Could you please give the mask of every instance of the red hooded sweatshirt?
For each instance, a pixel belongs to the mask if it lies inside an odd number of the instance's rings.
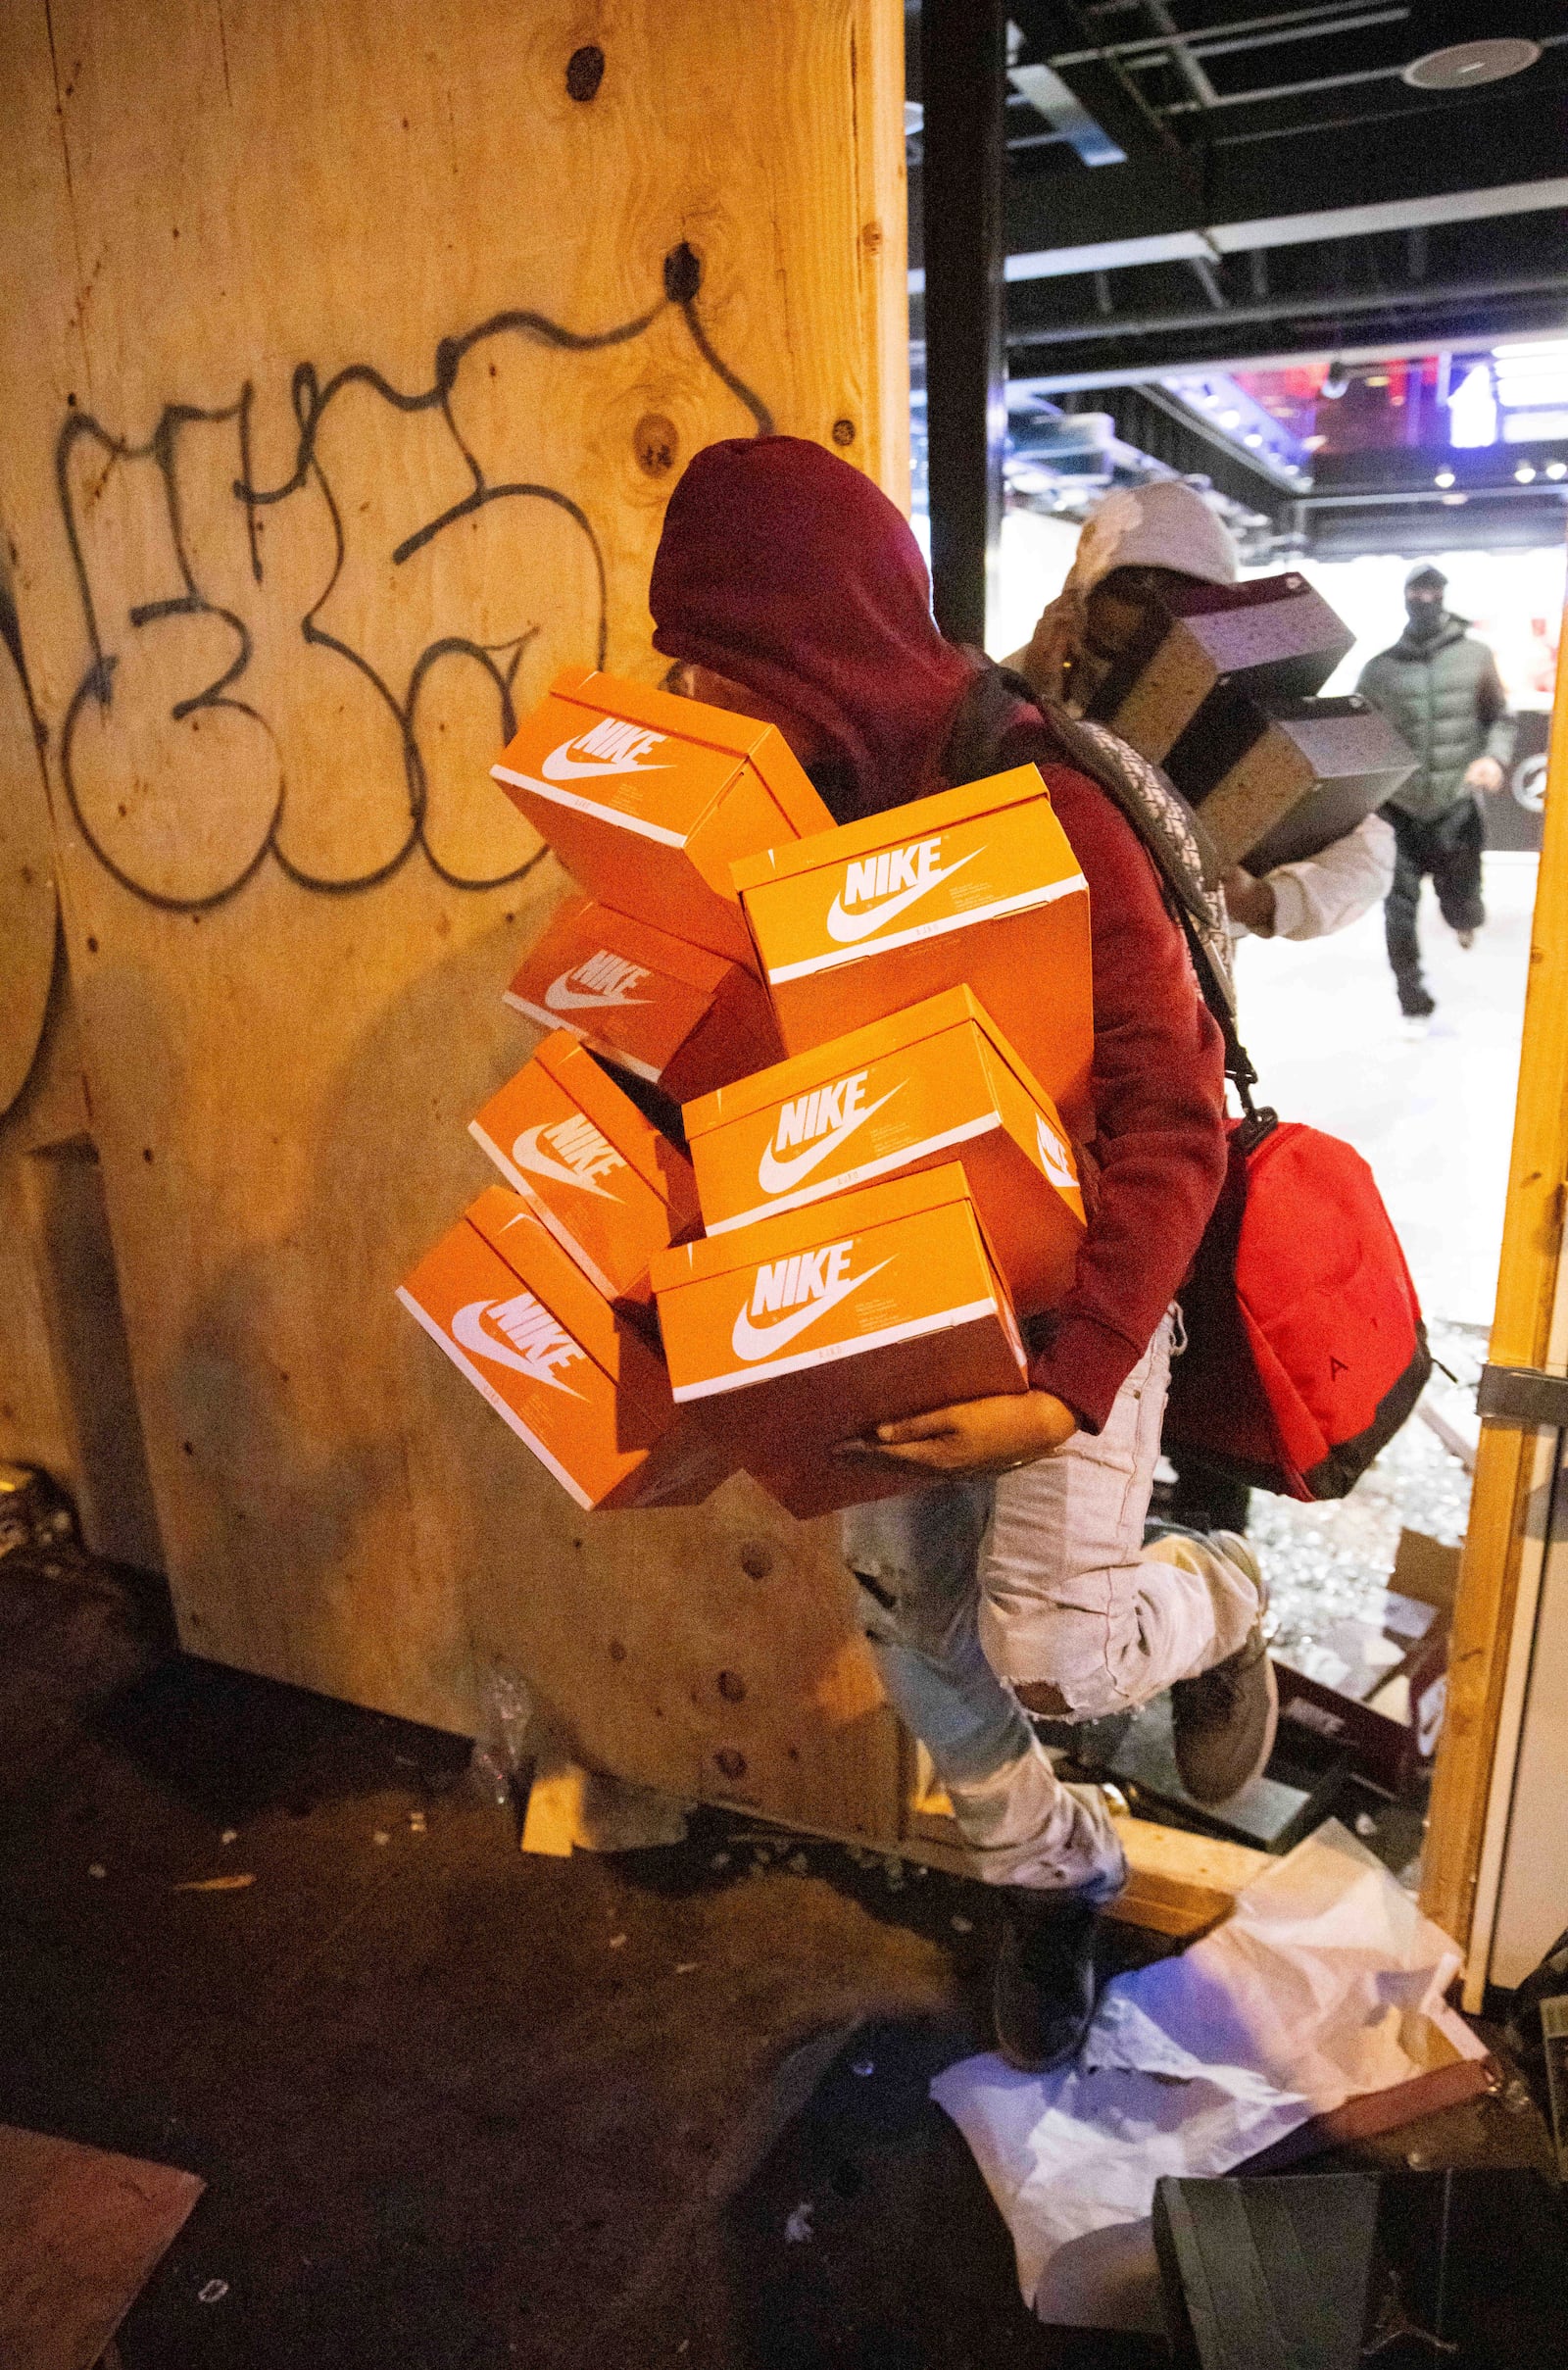
[[[811,774],[839,821],[878,813],[950,785],[950,742],[987,663],[943,641],[933,621],[926,563],[903,516],[865,476],[819,446],[790,437],[719,442],[697,453],[671,497],[651,581],[656,648],[675,659],[707,666],[816,726],[835,756]],[[1086,1430],[1098,1433],[1186,1271],[1214,1204],[1225,1169],[1223,1049],[1151,857],[1099,784],[1064,764],[1039,710],[1021,699],[1002,710],[1002,739],[988,772],[1035,762],[1090,888],[1096,1039],[1093,1078],[1100,1192],[1072,1290],[1056,1311],[1030,1326],[1032,1384],[1062,1399]]]

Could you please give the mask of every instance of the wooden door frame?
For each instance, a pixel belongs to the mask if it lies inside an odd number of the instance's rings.
[[[1486,1421],[1482,1428],[1454,1618],[1446,1719],[1437,1760],[1424,1865],[1422,1906],[1468,1953],[1466,2005],[1478,2007],[1486,1978],[1544,1547],[1557,1435]],[[1568,616],[1565,612],[1548,750],[1544,843],[1538,878],[1504,1228],[1490,1355],[1493,1364],[1568,1372],[1568,1292],[1561,1256],[1568,1183]]]

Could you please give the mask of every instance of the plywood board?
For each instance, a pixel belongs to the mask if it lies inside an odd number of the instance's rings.
[[[612,0],[589,14],[564,0],[327,0],[306,11],[238,0],[1,0],[0,192],[21,301],[0,321],[0,494],[34,695],[49,731],[58,874],[137,1394],[182,1638],[196,1652],[410,1716],[463,1728],[492,1658],[523,1669],[569,1733],[626,1776],[820,1812],[855,1833],[897,1829],[894,1734],[852,1628],[837,1555],[737,1483],[710,1513],[584,1527],[394,1305],[392,1285],[487,1176],[465,1122],[532,1046],[499,993],[564,885],[485,770],[514,716],[568,660],[657,680],[645,585],[669,487],[700,444],[771,426],[819,439],[901,493],[906,481],[901,13],[886,0]],[[747,1579],[746,1544],[774,1554],[777,1579]]]
[[[153,2269],[187,2218],[206,2184],[183,2170],[109,2152],[12,2126],[0,2125],[0,2358],[9,2370],[92,2370]]]

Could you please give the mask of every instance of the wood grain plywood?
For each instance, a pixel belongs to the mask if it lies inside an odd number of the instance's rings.
[[[410,1716],[464,1727],[489,1659],[516,1665],[600,1760],[649,1782],[769,1802],[858,1833],[897,1831],[897,1748],[851,1626],[835,1552],[736,1483],[709,1512],[583,1525],[393,1304],[394,1282],[488,1176],[465,1122],[532,1046],[499,994],[564,884],[485,770],[513,720],[565,662],[598,662],[654,681],[646,579],[670,485],[702,443],[770,425],[818,439],[906,492],[901,14],[884,0],[566,5],[345,0],[282,11],[256,0],[0,0],[9,72],[0,94],[0,189],[26,298],[0,322],[0,513],[14,541],[17,606],[46,727],[67,940],[149,1463],[184,1642],[196,1652]],[[597,95],[569,97],[565,64],[586,43],[605,53]],[[780,1578],[750,1580],[741,1552],[764,1542]]]
[[[0,2357],[10,2370],[92,2370],[161,2256],[186,2221],[206,2184],[185,2171],[0,2124]]]

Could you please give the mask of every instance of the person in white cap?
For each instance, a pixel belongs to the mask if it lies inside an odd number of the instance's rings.
[[[1110,493],[1087,519],[1062,593],[1044,610],[1029,644],[1004,662],[1044,700],[1076,709],[1073,677],[1093,651],[1093,595],[1122,571],[1137,570],[1147,584],[1151,576],[1229,586],[1238,580],[1238,553],[1230,533],[1197,487],[1179,478]],[[1235,865],[1220,880],[1233,934],[1308,940],[1346,928],[1390,895],[1396,871],[1396,834],[1381,815],[1371,815],[1346,836],[1312,858],[1279,866],[1259,878]],[[1211,1469],[1189,1452],[1166,1451],[1178,1478],[1165,1510],[1174,1522],[1201,1531],[1245,1534],[1251,1491],[1233,1476]]]
[[[1238,555],[1232,536],[1197,487],[1180,478],[1110,493],[1086,522],[1062,593],[1043,611],[1030,642],[1005,662],[1041,696],[1074,706],[1073,676],[1092,645],[1092,595],[1122,570],[1156,571],[1175,578],[1227,586],[1238,581]],[[1282,865],[1257,879],[1238,865],[1222,878],[1227,911],[1237,932],[1305,941],[1348,926],[1388,896],[1395,878],[1395,833],[1381,815],[1369,815],[1351,832],[1312,858]]]

